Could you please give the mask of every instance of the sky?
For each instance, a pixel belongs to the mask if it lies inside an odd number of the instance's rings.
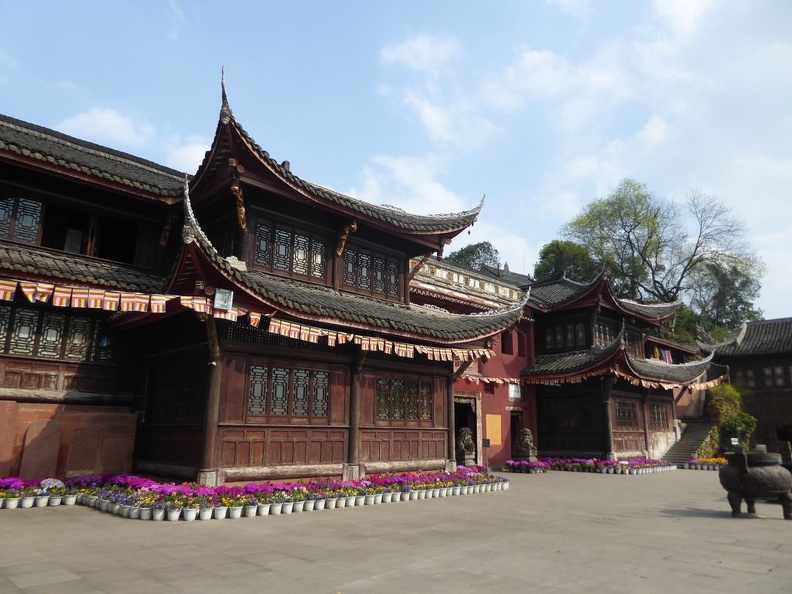
[[[594,199],[607,197],[625,177],[643,182],[655,196],[682,204],[690,191],[720,198],[745,227],[746,239],[767,267],[757,305],[768,319],[792,316],[792,195],[792,2],[785,0],[500,0],[487,3],[467,0],[321,1],[87,0],[0,0],[0,113],[118,149],[193,174],[210,145],[218,119],[223,68],[230,104],[238,122],[275,160],[289,160],[293,174],[376,204],[391,204],[419,214],[458,212],[472,208],[485,196],[485,206],[475,226],[455,240],[446,253],[478,241],[491,241],[512,271],[532,274],[541,246],[561,237],[560,229]]]

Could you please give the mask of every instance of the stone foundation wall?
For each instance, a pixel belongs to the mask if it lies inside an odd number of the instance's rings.
[[[17,476],[30,479],[53,477],[66,478],[85,474],[124,473],[131,471],[135,437],[137,414],[129,412],[125,406],[15,402],[16,401],[0,401],[0,476]]]

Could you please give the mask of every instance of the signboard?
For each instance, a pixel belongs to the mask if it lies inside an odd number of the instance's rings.
[[[233,291],[221,288],[217,288],[215,294],[213,306],[215,310],[223,310],[227,311],[231,309],[233,305]]]
[[[486,433],[490,442],[491,446],[498,446],[502,445],[501,424],[501,416],[496,414],[486,414]]]

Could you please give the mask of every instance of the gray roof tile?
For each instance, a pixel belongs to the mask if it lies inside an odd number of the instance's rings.
[[[126,265],[101,260],[97,260],[51,251],[33,246],[26,246],[2,242],[0,246],[0,269],[6,274],[13,272],[25,273],[48,278],[50,282],[66,281],[103,288],[151,293],[163,290],[165,278],[142,272]]]
[[[190,227],[201,250],[221,270],[259,295],[263,301],[298,318],[302,316],[310,320],[317,317],[326,323],[328,318],[336,324],[363,325],[386,332],[414,335],[439,343],[462,343],[493,335],[518,322],[522,317],[524,302],[506,309],[478,314],[456,314],[413,304],[407,305],[336,291],[332,288],[285,278],[259,271],[243,270],[234,267],[216,251],[195,220],[190,203],[186,200],[187,212],[185,224]]]
[[[701,344],[701,349],[708,352],[715,351],[715,357],[768,355],[792,353],[792,318],[780,318],[782,319],[765,320],[745,323],[736,337],[728,341],[716,344]]]
[[[474,223],[483,206],[483,200],[473,209],[458,213],[427,215],[410,214],[397,207],[371,204],[317,184],[304,180],[292,173],[289,165],[285,162],[279,163],[257,144],[233,116],[227,103],[223,104],[216,139],[217,143],[222,128],[229,125],[233,127],[263,162],[287,183],[311,196],[337,205],[345,209],[382,221],[409,232],[425,234],[455,234]],[[205,160],[196,176],[200,176],[201,170],[209,165]]]
[[[0,114],[0,157],[4,151],[31,158],[67,170],[76,171],[123,185],[161,197],[182,197],[185,174],[128,154],[69,136],[65,134]]]

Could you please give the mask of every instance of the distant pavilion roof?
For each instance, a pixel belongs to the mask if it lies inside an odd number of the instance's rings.
[[[530,284],[531,290],[529,304],[546,311],[563,306],[572,304],[587,297],[596,297],[603,298],[618,310],[650,321],[659,321],[673,315],[679,306],[679,302],[651,304],[638,303],[637,301],[615,297],[603,272],[587,284],[560,277]]]
[[[626,351],[621,340],[617,339],[607,347],[537,357],[534,364],[520,372],[524,383],[546,385],[569,383],[579,383],[593,377],[603,377],[609,375],[614,375],[635,385],[668,389],[689,385],[702,386],[714,385],[727,376],[727,367],[713,364],[710,357],[697,361],[681,364],[670,364],[659,360],[639,358],[631,355]]]
[[[715,357],[747,356],[782,354],[792,353],[792,318],[782,318],[744,323],[737,335],[730,340],[714,344],[699,343],[703,351],[715,353]]]

